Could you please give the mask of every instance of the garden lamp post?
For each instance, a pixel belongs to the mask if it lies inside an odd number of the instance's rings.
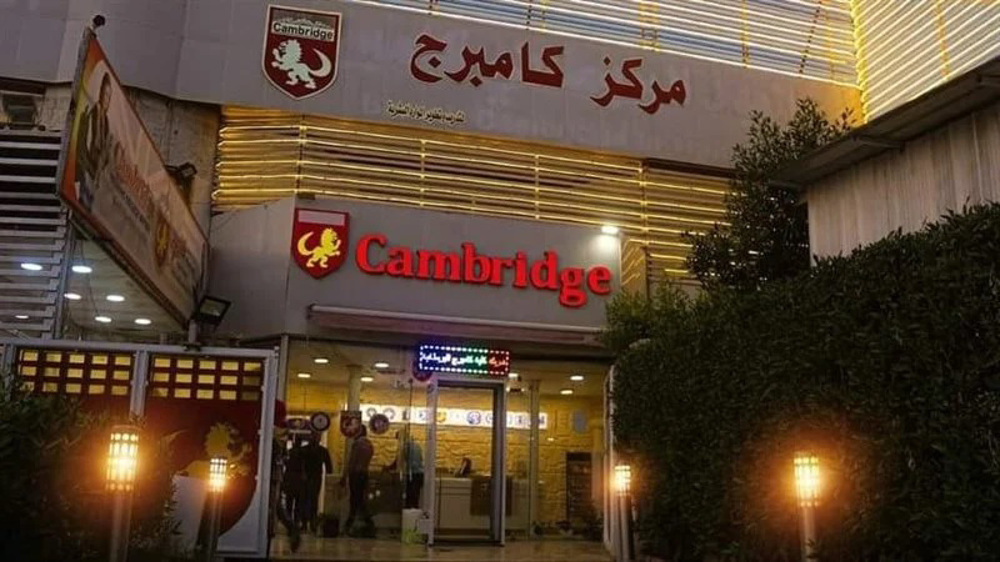
[[[614,470],[613,487],[618,501],[621,537],[620,544],[619,562],[629,561],[634,559],[634,547],[632,535],[631,477],[631,465],[615,465]]]
[[[138,443],[139,439],[138,428],[126,425],[112,427],[110,438],[106,480],[107,489],[112,495],[112,523],[109,559],[112,562],[123,562],[127,560],[132,499],[138,461]]]
[[[795,455],[794,468],[796,491],[801,517],[802,560],[807,561],[813,559],[815,555],[816,534],[815,515],[815,508],[818,502],[820,486],[820,474],[818,458],[813,454],[805,452],[800,452]]]
[[[209,483],[208,530],[205,547],[205,562],[211,562],[214,558],[217,546],[221,515],[222,498],[226,482],[228,461],[224,458],[211,458],[210,463]]]

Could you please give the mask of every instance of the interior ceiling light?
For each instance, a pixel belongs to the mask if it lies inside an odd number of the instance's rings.
[[[24,262],[19,265],[22,269],[30,271],[40,271],[44,268],[39,264],[31,262]]]
[[[380,370],[389,368],[389,363],[382,361],[380,361],[373,364],[374,368]],[[364,377],[362,377],[363,381]]]
[[[64,297],[69,300],[80,300],[82,297],[78,293],[68,292],[64,294]]]
[[[125,297],[121,295],[115,294],[110,294],[106,296],[106,300],[117,303],[125,301]]]
[[[92,273],[93,269],[89,266],[81,264],[76,264],[78,265],[73,265],[71,269],[74,273],[83,274],[87,274]]]
[[[150,319],[144,318],[135,318],[134,323],[139,325],[146,326],[150,325],[152,323]]]
[[[518,379],[519,377],[519,373],[515,372],[511,372],[508,374],[508,378],[514,380]]]
[[[16,317],[15,318],[19,320],[25,320],[29,319],[29,316],[27,315],[22,314],[18,314],[14,316]]]
[[[367,376],[363,376],[360,378],[361,382],[365,383],[369,383],[374,381],[374,378],[366,375]]]
[[[312,377],[311,373],[305,372],[299,372],[298,374],[297,372],[297,377],[301,379],[308,379]]]
[[[566,388],[565,389],[561,389],[560,392],[561,395],[572,395],[574,390]]]
[[[570,380],[575,382],[579,382],[584,381],[584,376],[579,374],[575,374],[570,377]]]
[[[107,316],[103,316],[99,315],[94,317],[94,320],[101,323],[108,323],[113,322],[111,318]]]
[[[329,359],[324,357],[318,357],[314,358],[314,363],[319,364],[327,364],[329,363]]]
[[[547,437],[547,442],[553,442],[556,440],[552,437]]]
[[[610,235],[617,235],[620,231],[619,227],[612,225],[603,225],[601,228],[602,233]]]

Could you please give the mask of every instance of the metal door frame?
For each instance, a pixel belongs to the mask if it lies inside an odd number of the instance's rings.
[[[491,517],[489,542],[501,545],[505,545],[506,527],[506,381],[502,379],[478,379],[454,376],[435,375],[427,386],[426,462],[429,470],[425,470],[424,477],[423,511],[429,515],[429,523],[427,531],[427,546],[435,546],[435,524],[437,508],[436,478],[437,442],[437,411],[440,388],[488,389],[493,392],[492,405],[493,417],[491,455]]]

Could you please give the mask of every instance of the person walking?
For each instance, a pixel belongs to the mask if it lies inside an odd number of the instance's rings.
[[[308,443],[300,449],[304,467],[304,488],[301,500],[302,507],[301,512],[301,521],[306,529],[316,532],[318,508],[324,474],[330,474],[334,471],[329,451],[320,444],[320,436],[319,432],[313,432]]]
[[[288,512],[292,518],[297,529],[302,530],[305,514],[303,501],[306,483],[305,462],[303,451],[302,441],[300,437],[295,437],[292,448],[286,456],[282,490]]]
[[[409,433],[405,431],[398,459],[385,468],[391,471],[396,471],[398,461],[402,462],[402,476],[404,483],[404,509],[418,509],[420,505],[420,498],[424,481],[424,473],[422,449]],[[400,433],[396,432],[396,438],[400,438]]]
[[[344,534],[350,534],[355,518],[360,515],[366,527],[366,533],[374,528],[374,523],[368,511],[366,498],[369,475],[369,466],[374,453],[374,447],[367,435],[367,428],[363,424],[352,444],[346,464],[346,470],[340,480],[340,486],[347,485],[349,494],[349,511],[344,528]]]
[[[284,526],[289,536],[290,548],[293,554],[299,549],[301,537],[298,527],[290,515],[289,506],[284,493],[284,481],[286,462],[288,456],[286,447],[287,431],[286,413],[284,403],[276,400],[275,407],[274,426],[271,461],[272,465],[270,487],[270,495],[271,515],[268,526],[268,540],[274,537],[275,531],[275,519]],[[267,550],[270,552],[270,543]]]

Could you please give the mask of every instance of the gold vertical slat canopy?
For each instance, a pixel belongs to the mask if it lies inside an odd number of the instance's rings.
[[[978,65],[1000,54],[1000,2],[965,0],[903,1],[852,0],[851,4],[856,34],[858,81],[862,91],[862,103],[867,118],[876,117],[915,98],[941,84],[973,69]]]
[[[214,209],[220,211],[249,206],[301,193],[511,218],[595,226],[616,225],[627,239],[641,246],[653,277],[661,275],[683,282],[692,281],[684,263],[690,245],[681,238],[685,232],[703,232],[722,219],[727,179],[655,168],[639,159],[454,133],[260,110],[228,107],[224,111],[224,123],[220,132]]]

